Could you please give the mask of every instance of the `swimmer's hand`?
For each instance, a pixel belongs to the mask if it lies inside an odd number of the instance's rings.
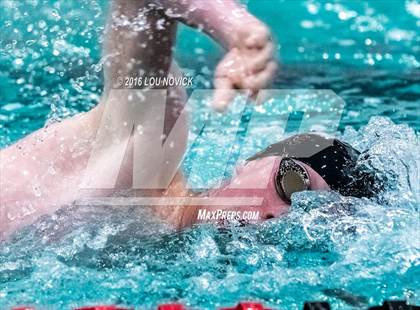
[[[274,58],[274,53],[275,47],[270,37],[270,33],[267,27],[259,21],[255,19],[254,24],[241,25],[237,33],[235,43],[218,65],[215,72],[215,81],[214,79],[215,90],[211,105],[216,110],[220,112],[224,111],[230,103],[236,94],[236,90],[248,91],[251,98],[255,98],[259,90],[267,87],[272,81],[277,70],[277,64]]]

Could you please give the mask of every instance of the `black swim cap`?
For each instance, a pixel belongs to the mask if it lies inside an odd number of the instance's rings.
[[[264,150],[247,159],[249,161],[268,156],[282,156],[296,159],[308,165],[320,175],[332,189],[338,191],[341,195],[360,197],[370,197],[375,194],[374,185],[375,181],[375,177],[373,172],[362,171],[357,168],[357,163],[360,153],[350,145],[335,138],[312,133],[298,134],[276,143],[269,146]]]

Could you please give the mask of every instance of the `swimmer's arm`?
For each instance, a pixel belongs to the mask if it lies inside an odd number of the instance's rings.
[[[104,97],[108,94],[109,90],[113,88],[124,88],[119,79],[129,77],[140,77],[146,74],[152,74],[155,76],[167,76],[172,63],[172,46],[174,45],[176,30],[176,21],[166,17],[159,10],[148,10],[144,0],[111,0],[111,4],[110,12],[105,30],[104,37],[103,51],[105,84]],[[145,23],[143,27],[138,23]]]
[[[245,7],[234,0],[213,1],[191,0],[165,1],[153,0],[165,10],[166,14],[190,26],[203,30],[226,48],[228,52],[218,65],[215,72],[215,91],[212,104],[215,109],[222,111],[229,105],[235,95],[235,89],[241,89],[250,90],[250,94],[254,97],[259,90],[267,87],[272,80],[277,69],[277,65],[273,55],[275,47],[270,38],[270,32],[267,26],[247,11]]]
[[[79,187],[82,181],[82,176],[89,158],[96,130],[95,125],[101,117],[101,107],[99,106],[86,113],[81,113],[75,116],[53,124],[38,130],[4,149],[0,150],[0,241],[16,229],[33,222],[40,216],[53,213],[62,206],[70,204],[77,198]]]
[[[234,0],[213,1],[191,0],[179,0],[173,1],[151,0],[165,10],[166,15],[195,28],[201,29],[216,40],[225,48],[229,50],[235,47],[241,39],[238,31],[239,26],[243,26],[244,23],[249,23],[260,28],[253,30],[256,39],[257,31],[262,38],[270,33],[254,16],[249,13],[243,5]]]

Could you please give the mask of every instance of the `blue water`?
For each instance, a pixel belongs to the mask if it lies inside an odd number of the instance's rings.
[[[276,88],[297,88],[332,89],[345,100],[346,105],[337,134],[360,150],[371,154],[369,164],[387,184],[386,190],[375,200],[342,197],[334,193],[302,192],[293,197],[292,210],[287,216],[254,226],[217,228],[205,224],[176,234],[142,209],[98,207],[67,207],[16,233],[12,240],[0,245],[0,310],[18,304],[33,304],[43,309],[65,309],[70,306],[98,303],[116,303],[149,309],[164,301],[177,300],[195,308],[210,309],[233,304],[242,299],[258,300],[276,309],[299,309],[305,300],[329,300],[335,309],[355,309],[381,303],[383,299],[406,299],[419,304],[420,284],[419,202],[420,198],[419,179],[420,157],[419,137],[420,71],[418,28],[420,24],[420,4],[415,1],[298,1],[248,0],[249,9],[269,25],[279,46],[278,55],[283,65],[275,81]],[[100,45],[108,1],[34,1],[2,1],[0,7],[0,147],[4,147],[44,125],[90,109],[99,99],[102,86]],[[195,77],[195,88],[210,88],[212,70],[222,51],[203,35],[183,27],[176,49],[177,59],[182,67]],[[258,125],[249,140],[235,140],[246,156],[281,138],[283,133],[271,123],[278,110],[274,102],[256,109]],[[193,149],[183,166],[187,172],[198,153],[216,164],[213,170],[200,168],[189,182],[215,184],[220,180],[217,164],[224,161],[220,152],[228,143],[222,132],[214,132],[214,142]],[[191,133],[198,133],[194,123],[212,114],[205,103],[195,103]],[[230,114],[215,117],[214,122],[222,127],[234,120],[239,105],[234,105]]]

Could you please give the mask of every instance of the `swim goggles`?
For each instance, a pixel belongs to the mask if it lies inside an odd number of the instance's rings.
[[[291,196],[293,193],[310,189],[310,182],[309,175],[306,169],[301,165],[292,159],[288,158],[283,158],[280,163],[279,167],[274,180],[277,193],[284,200],[289,203],[291,202]]]

